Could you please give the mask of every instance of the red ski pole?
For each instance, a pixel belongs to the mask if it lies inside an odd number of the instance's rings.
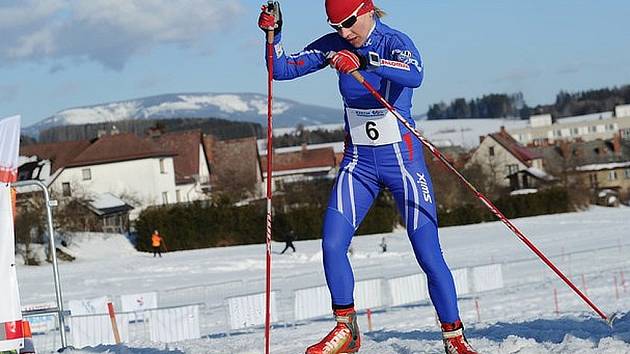
[[[272,113],[273,81],[273,51],[274,31],[270,29],[267,33],[267,41],[266,48],[268,77],[267,84],[268,89],[267,130],[267,170],[266,197],[267,201],[266,226],[266,278],[265,301],[265,354],[269,354],[270,350],[270,313],[271,269],[271,251],[272,229],[272,159],[273,155],[272,146],[272,140],[273,136],[272,127]],[[268,1],[267,7],[267,11],[274,11],[274,1]]]
[[[526,245],[550,268],[586,303],[603,319],[607,321],[611,326],[614,316],[609,317],[602,311],[559,270],[530,240],[484,195],[477,190],[460,172],[451,165],[443,154],[429,141],[420,134],[405,118],[401,116],[389,102],[387,102],[357,70],[350,74],[360,83],[385,107],[415,136],[419,139],[424,146],[428,148],[431,153],[448,169],[456,175],[470,190],[475,196],[479,199]]]

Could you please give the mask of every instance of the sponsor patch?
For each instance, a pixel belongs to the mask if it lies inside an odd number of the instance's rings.
[[[381,66],[385,66],[403,70],[410,71],[410,66],[404,62],[381,59]]]

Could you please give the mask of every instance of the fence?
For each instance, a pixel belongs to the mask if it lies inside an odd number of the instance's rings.
[[[162,343],[197,338],[211,334],[222,334],[260,328],[264,322],[264,282],[260,279],[241,280],[170,289],[151,294],[138,294],[130,297],[145,296],[149,304],[155,296],[159,308],[120,312],[117,316],[122,339],[131,343]],[[539,296],[553,298],[551,288],[556,285],[556,277],[534,256],[501,263],[476,265],[452,270],[461,305],[463,319],[469,322],[502,318],[508,305],[485,307],[483,300],[486,296],[494,301],[505,298],[517,303],[519,291],[501,292],[501,296],[493,296],[506,286],[512,289],[535,286],[541,290]],[[355,300],[357,309],[384,309],[417,304],[422,306],[421,313],[430,313],[426,276],[419,272],[411,274],[403,269],[383,269],[371,265],[356,268]],[[272,322],[274,326],[289,325],[330,315],[330,297],[327,286],[323,285],[321,271],[310,271],[303,274],[293,274],[289,277],[277,277],[272,294]],[[617,291],[620,296],[630,292],[630,272],[624,274],[618,270],[630,266],[623,244],[568,253],[562,252],[549,257],[579,285],[583,282],[585,287],[595,275],[615,271],[615,283],[610,275],[610,291]],[[112,343],[110,319],[102,314],[75,314],[68,318],[69,345]],[[40,314],[26,317],[33,323],[33,339],[37,349],[44,354],[60,347],[57,314]],[[560,284],[557,284],[560,311],[578,300]],[[130,295],[113,298],[117,304],[123,304]],[[585,262],[585,259],[606,259],[606,262]],[[546,312],[555,311],[552,301]],[[189,304],[195,302],[199,304],[191,306],[165,306]],[[376,276],[371,278],[362,278],[362,274]],[[292,286],[298,276],[301,281]],[[593,291],[588,295],[600,295]],[[314,284],[308,288],[304,284]]]

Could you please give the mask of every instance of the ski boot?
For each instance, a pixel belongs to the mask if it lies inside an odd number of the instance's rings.
[[[467,341],[463,333],[463,326],[462,321],[458,320],[453,323],[443,323],[441,324],[443,334],[442,334],[446,354],[478,354]]]
[[[357,323],[356,313],[353,307],[346,309],[340,309],[334,310],[334,316],[337,323],[334,329],[327,334],[320,342],[307,348],[305,354],[333,354],[356,353],[360,347],[360,335]]]

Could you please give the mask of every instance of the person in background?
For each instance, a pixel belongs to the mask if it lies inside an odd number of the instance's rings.
[[[352,76],[357,72],[414,127],[411,110],[413,90],[421,85],[425,71],[420,54],[413,41],[405,34],[381,22],[384,12],[375,6],[372,0],[324,0],[327,19],[333,31],[317,39],[299,52],[292,54],[286,53],[281,42],[283,21],[278,2],[263,6],[257,25],[268,35],[273,33],[273,51],[264,57],[273,61],[273,79],[278,80],[290,80],[316,72],[330,66],[336,70],[344,111],[345,145],[344,154],[324,217],[322,243],[324,271],[332,302],[332,307],[336,325],[322,340],[306,349],[306,354],[320,354],[353,353],[359,351],[361,341],[354,304],[354,276],[347,252],[353,236],[382,188],[389,188],[403,217],[416,259],[427,276],[430,297],[440,320],[445,351],[449,354],[476,354],[464,336],[462,323],[460,319],[453,277],[444,259],[439,242],[437,212],[430,174],[424,160],[422,144],[372,95]]]
[[[163,238],[160,235],[158,230],[154,230],[154,231],[151,237],[151,241],[153,250],[153,255],[154,259],[158,254],[161,259],[162,255],[161,252],[163,242]]]
[[[382,237],[381,243],[379,244],[380,248],[381,246],[382,252],[383,253],[387,252],[387,245],[386,238],[384,237]]]
[[[293,230],[290,230],[288,234],[285,237],[285,247],[281,253],[279,254],[284,254],[290,247],[294,253],[295,251],[296,253],[296,249],[293,243],[294,240],[296,239],[295,234]]]

